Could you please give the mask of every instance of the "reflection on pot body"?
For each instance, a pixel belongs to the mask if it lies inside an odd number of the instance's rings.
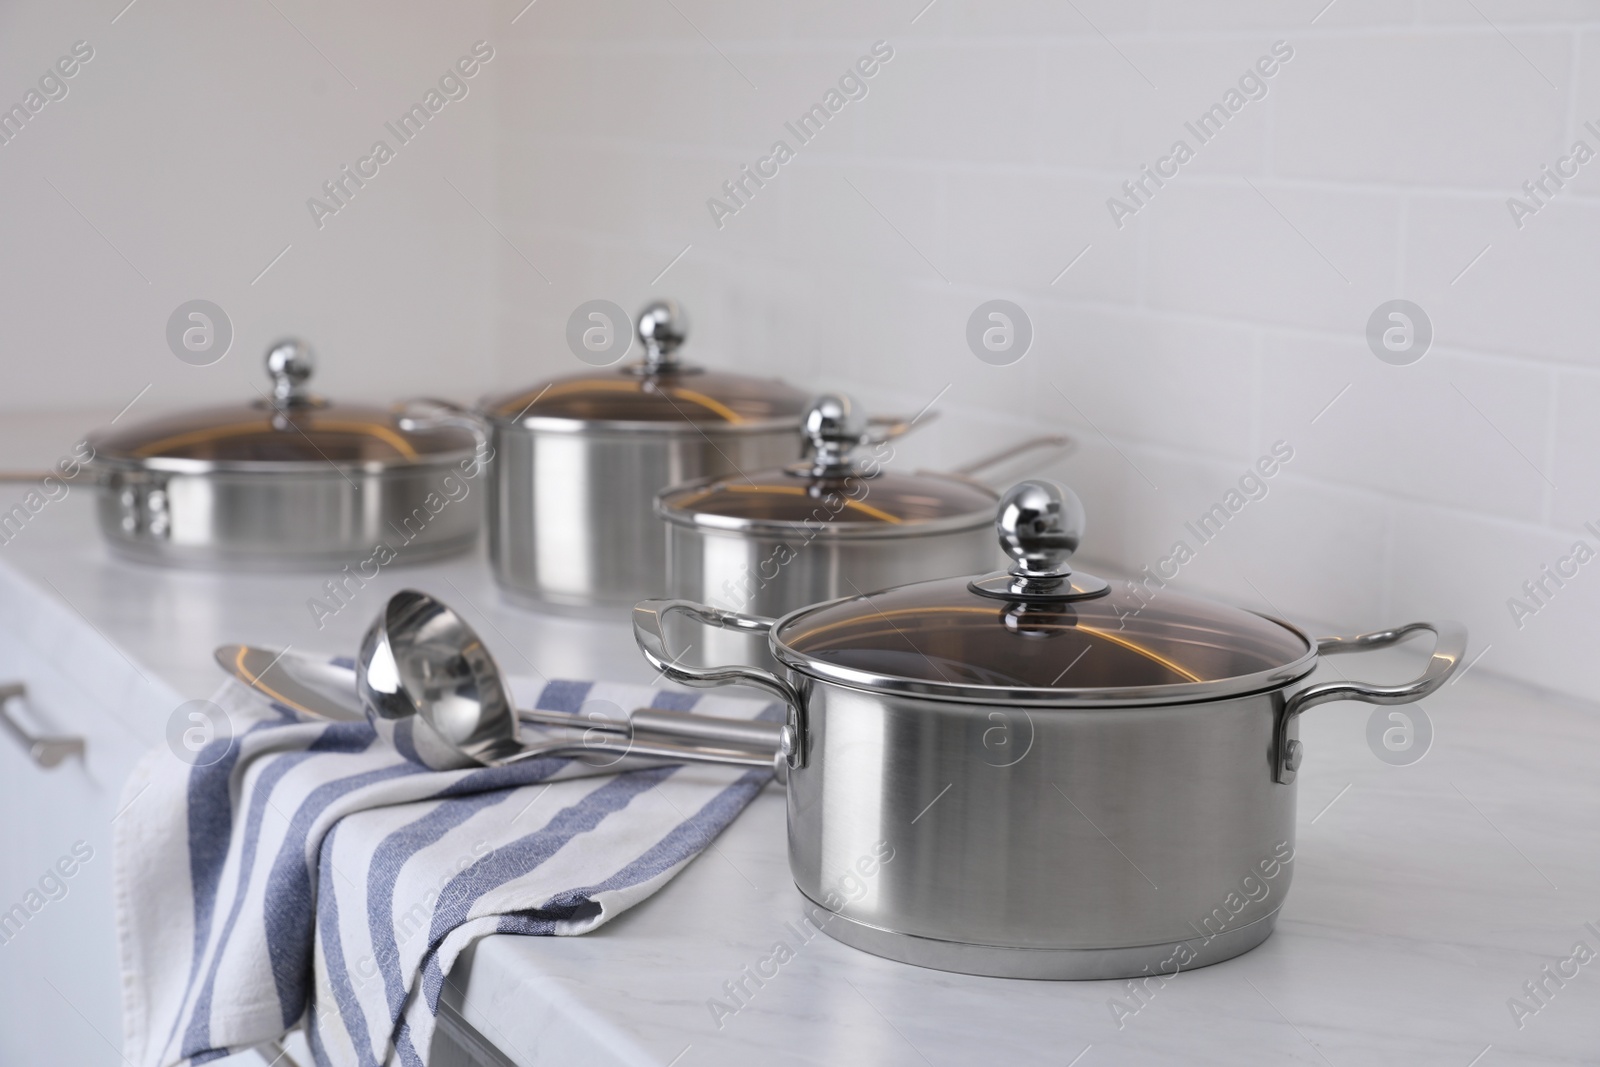
[[[821,536],[796,547],[790,539],[666,525],[668,568],[673,590],[729,591],[730,595],[710,598],[712,605],[768,617],[782,616],[797,607],[857,593],[867,593],[932,577],[976,573],[993,569],[1002,559],[987,529],[950,531],[911,537],[848,540]],[[673,619],[668,632],[674,647],[685,650],[685,663],[741,662],[771,668],[777,666],[767,649],[765,636],[702,628],[685,619]],[[752,573],[762,578],[760,585],[750,579]],[[766,561],[786,560],[780,566]]]
[[[652,510],[653,493],[666,485],[729,472],[730,461],[742,469],[757,469],[793,459],[799,446],[793,429],[763,433],[674,435],[565,433],[498,425],[493,428],[494,488],[489,505],[489,553],[495,579],[512,599],[574,607],[631,605],[644,595],[657,595],[665,590],[666,534]]]
[[[561,378],[483,400],[480,409],[490,425],[496,457],[489,506],[489,556],[494,577],[509,599],[546,606],[602,610],[624,606],[665,590],[666,535],[652,512],[653,497],[669,485],[704,477],[759,469],[794,459],[799,455],[798,422],[804,395],[780,382],[703,369],[679,362],[675,352],[686,335],[686,323],[675,302],[650,304],[639,316],[638,332],[646,351],[643,362]]]
[[[1191,706],[1032,710],[1034,740],[1028,755],[1009,767],[994,767],[983,737],[993,725],[986,707],[878,694],[827,684],[808,686],[810,760],[789,779],[790,860],[797,887],[820,903],[826,876],[882,838],[895,845],[897,862],[881,871],[870,896],[840,904],[829,934],[891,958],[908,958],[898,947],[906,936],[924,939],[913,962],[925,963],[947,943],[953,968],[1022,977],[1060,977],[1066,945],[1083,965],[1094,950],[1105,950],[1105,969],[1073,977],[1116,977],[1153,969],[1181,942],[1192,945],[1195,967],[1242,952],[1268,937],[1288,887],[1287,873],[1263,901],[1248,901],[1226,930],[1214,934],[1193,928],[1237,887],[1239,877],[1280,842],[1295,840],[1295,791],[1274,783],[1271,738],[1284,695],[1274,692],[1215,702],[1200,713]],[[922,807],[948,785],[951,790],[919,817]],[[983,946],[1002,950],[986,961]],[[964,946],[948,943],[958,929]]]
[[[477,540],[482,507],[472,499],[432,516],[425,529],[408,541],[395,525],[421,510],[428,515],[428,497],[438,495],[440,480],[458,469],[454,463],[389,469],[380,473],[322,467],[294,473],[221,473],[115,472],[110,475],[97,503],[100,524],[116,552],[146,562],[188,566],[276,569],[288,564],[307,570],[341,566],[381,541],[406,540],[405,562],[419,562],[468,549]]]
[[[1270,856],[1262,858],[1225,898],[1197,923],[1188,924],[1203,937],[1198,946],[1191,940],[1179,941],[1170,946],[1170,953],[1153,968],[1146,967],[1141,975],[1125,984],[1128,999],[1108,998],[1107,1007],[1119,1030],[1124,1028],[1128,1019],[1140,1013],[1166,984],[1187,968],[1205,963],[1196,950],[1233,927],[1246,911],[1248,902],[1262,903],[1274,894],[1274,880],[1291,868],[1295,851],[1288,841],[1279,841]],[[1289,881],[1286,877],[1281,887],[1286,890]]]

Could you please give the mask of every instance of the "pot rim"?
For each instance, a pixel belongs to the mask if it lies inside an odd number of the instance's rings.
[[[417,459],[371,460],[359,462],[339,462],[328,459],[264,461],[237,460],[219,461],[177,457],[155,456],[141,458],[97,452],[88,465],[107,473],[143,472],[200,476],[219,474],[270,477],[322,477],[352,473],[383,474],[458,467],[462,460],[477,458],[478,450],[469,448],[448,452],[431,453]]]
[[[749,420],[737,423],[698,423],[689,421],[615,420],[591,420],[542,415],[525,415],[520,418],[510,418],[492,413],[481,406],[474,412],[496,429],[519,429],[540,432],[582,435],[596,435],[609,434],[621,437],[718,436],[735,436],[782,431],[800,432],[801,419],[800,415]]]
[[[777,619],[768,633],[769,650],[779,663],[804,676],[871,694],[890,694],[976,705],[1079,708],[1158,706],[1198,703],[1281,690],[1309,675],[1317,667],[1319,643],[1300,627],[1264,612],[1250,612],[1291,632],[1305,642],[1308,650],[1295,660],[1266,670],[1206,682],[1134,687],[1100,687],[1080,689],[990,686],[909,679],[822,662],[790,648],[777,637],[781,629],[795,618],[827,604],[806,606]]]

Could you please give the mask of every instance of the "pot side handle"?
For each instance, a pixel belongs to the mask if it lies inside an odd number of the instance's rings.
[[[645,658],[666,677],[685,685],[706,688],[730,684],[746,684],[771,692],[785,703],[786,721],[780,740],[779,750],[791,769],[804,766],[805,706],[798,692],[790,683],[763,669],[744,665],[697,667],[678,663],[667,648],[662,624],[670,613],[682,613],[704,625],[756,634],[770,632],[775,620],[724,610],[682,599],[659,599],[640,602],[633,610],[632,617],[636,641]]]
[[[1380,685],[1356,681],[1342,680],[1309,686],[1290,697],[1279,717],[1275,749],[1275,781],[1285,785],[1293,782],[1302,757],[1300,742],[1291,734],[1300,714],[1311,707],[1336,700],[1354,700],[1370,704],[1391,705],[1414,702],[1436,691],[1458,668],[1464,656],[1469,635],[1461,623],[1445,622],[1414,622],[1392,629],[1348,637],[1321,638],[1318,642],[1318,653],[1324,655],[1368,651],[1393,645],[1425,630],[1435,635],[1435,646],[1425,671],[1412,681],[1395,685]]]
[[[403,430],[411,432],[447,427],[463,429],[472,434],[475,441],[475,457],[481,464],[489,457],[489,433],[486,420],[475,412],[452,401],[431,397],[421,397],[407,400],[400,404],[396,416],[397,425]]]

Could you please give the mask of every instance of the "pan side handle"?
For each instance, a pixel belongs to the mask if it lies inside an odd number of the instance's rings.
[[[409,399],[401,404],[397,416],[397,424],[407,432],[425,431],[448,427],[466,430],[473,435],[475,443],[475,456],[479,469],[492,458],[488,425],[485,419],[477,413],[451,401],[430,397]]]

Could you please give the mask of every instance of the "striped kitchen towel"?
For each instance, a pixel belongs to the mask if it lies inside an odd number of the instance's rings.
[[[211,740],[192,765],[164,747],[146,756],[127,784],[117,828],[116,889],[123,972],[126,1061],[139,1067],[207,1062],[279,1037],[301,1023],[319,1065],[426,1065],[440,996],[458,954],[487,934],[576,935],[592,930],[657,891],[716,836],[771,778],[767,770],[703,766],[657,766],[618,772],[593,760],[538,759],[502,768],[434,772],[401,757],[365,723],[308,722],[231,681],[213,698],[232,724],[233,738]],[[604,709],[612,717],[641,704],[732,717],[777,717],[779,705],[613,684],[511,680],[520,706],[571,712]]]

